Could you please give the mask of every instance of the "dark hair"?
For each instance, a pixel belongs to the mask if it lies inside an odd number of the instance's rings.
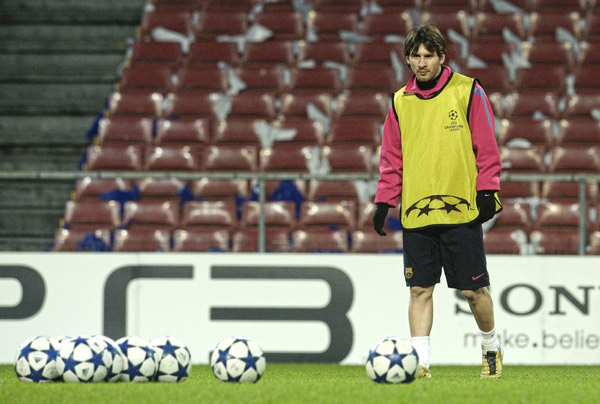
[[[404,45],[404,53],[405,57],[409,57],[414,54],[416,54],[420,45],[423,44],[428,51],[436,54],[440,57],[446,53],[446,43],[444,37],[437,27],[429,24],[421,24],[410,29],[406,37]]]

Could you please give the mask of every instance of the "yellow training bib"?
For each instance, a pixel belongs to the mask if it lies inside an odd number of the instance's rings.
[[[440,225],[454,225],[472,222],[477,218],[476,193],[477,166],[468,123],[468,110],[475,83],[474,79],[453,72],[445,87],[436,95],[428,99],[424,99],[412,93],[405,93],[405,87],[396,92],[393,97],[394,107],[401,132],[401,139],[403,166],[403,179],[401,217],[403,228],[414,229]]]

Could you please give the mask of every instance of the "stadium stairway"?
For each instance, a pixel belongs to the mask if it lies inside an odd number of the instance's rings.
[[[0,170],[75,170],[89,142],[85,135],[103,108],[107,97],[118,77],[118,70],[127,47],[126,39],[134,36],[144,2],[143,0],[108,0],[99,2],[94,0],[8,0],[0,2]],[[34,182],[20,182],[0,180],[0,251],[43,251],[52,241],[54,232],[64,210],[64,203],[73,187],[73,181]]]

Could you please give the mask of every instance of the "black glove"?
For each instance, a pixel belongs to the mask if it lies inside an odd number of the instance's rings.
[[[477,219],[478,223],[483,223],[491,219],[495,215],[496,211],[496,206],[495,191],[477,191],[476,203],[479,211],[479,215]]]
[[[373,218],[373,222],[375,231],[381,236],[386,236],[386,232],[383,229],[388,211],[389,205],[382,203],[377,203]]]

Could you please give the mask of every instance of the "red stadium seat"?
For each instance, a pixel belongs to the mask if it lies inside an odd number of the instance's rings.
[[[195,30],[195,37],[201,39],[215,38],[221,35],[241,35],[245,34],[249,27],[248,20],[248,15],[246,11],[226,10],[228,11],[216,10],[201,12]]]
[[[504,29],[508,29],[513,33],[523,40],[527,40],[528,32],[524,15],[520,13],[508,13],[504,14],[491,12],[478,12],[475,16],[475,24],[471,31],[470,38],[481,43],[486,43],[488,40],[502,38],[502,33]]]
[[[527,234],[524,230],[511,228],[502,227],[500,228],[493,228],[483,234],[485,252],[488,254],[528,254],[528,245]]]
[[[176,229],[173,233],[173,252],[226,252],[230,251],[230,238],[228,230],[212,230],[194,229],[190,228],[186,230]]]
[[[398,253],[403,251],[403,233],[400,231],[392,232],[388,232],[386,237],[382,237],[373,230],[368,231],[355,230],[357,231],[352,232],[352,245],[350,251],[352,253]]]
[[[96,201],[86,200],[84,201],[67,201],[65,204],[64,216],[63,220],[65,228],[81,231],[94,231],[98,229],[107,229],[111,230],[121,225],[120,208],[120,204],[115,201]]]
[[[251,92],[243,92],[236,95],[231,95],[227,97],[231,103],[231,108],[229,112],[228,118],[235,117],[243,117],[263,119],[274,119],[277,113],[275,103],[275,98],[274,94],[268,93],[264,93],[261,91],[255,91]]]
[[[157,92],[147,91],[129,91],[125,92],[115,92],[110,95],[108,113],[109,117],[127,116],[157,118],[161,116],[162,112],[163,95]]]
[[[184,60],[180,43],[174,42],[161,42],[136,40],[132,47],[132,52],[128,64],[133,65],[149,63],[158,63],[173,67],[177,66]]]
[[[255,146],[260,147],[260,140],[254,131],[255,125],[266,125],[266,121],[262,119],[234,118],[228,118],[230,119],[218,121],[214,126],[213,142],[217,145],[235,145],[239,146],[244,145]]]
[[[97,243],[100,242],[104,245],[100,247],[110,250],[111,246],[111,234],[110,230],[104,229],[100,229],[93,231],[82,231],[67,229],[57,229],[55,232],[53,243],[51,251],[97,251],[98,246]],[[91,236],[96,239],[92,244],[86,243],[86,240]],[[106,251],[103,248],[102,251]]]
[[[497,215],[492,228],[494,229],[501,228],[520,229],[528,234],[532,229],[533,225],[533,221],[531,213],[531,208],[529,203],[503,201],[503,210]]]
[[[172,91],[174,87],[172,79],[174,73],[172,69],[169,65],[159,64],[136,64],[122,69],[119,85],[119,91],[150,91],[162,93],[166,93]]]
[[[515,199],[522,198],[540,198],[540,184],[536,181],[527,181],[523,182],[519,181],[503,181],[501,185],[501,189],[499,193],[500,200],[504,203],[505,201],[509,202]]]
[[[256,147],[248,146],[208,146],[203,169],[206,171],[214,172],[215,171],[242,171],[253,172],[257,170],[257,164],[258,152]]]
[[[89,171],[105,170],[134,171],[138,171],[142,170],[142,150],[139,146],[127,145],[118,145],[96,146],[92,145],[87,148],[86,153],[86,158],[85,169]]]
[[[517,71],[514,83],[514,89],[520,91],[544,90],[549,92],[553,92],[561,94],[565,91],[566,87],[565,77],[567,72],[566,66],[556,65],[538,65],[532,68],[519,69]]]
[[[350,12],[354,12],[358,13],[364,5],[364,0],[311,0],[311,2],[313,9],[321,11],[327,11]]]
[[[577,229],[579,224],[580,212],[580,206],[578,202],[571,203],[567,202],[563,203],[555,202],[542,202],[537,207],[537,217],[534,225],[536,230],[547,228],[557,228],[555,229],[568,228]]]
[[[323,124],[317,121],[311,121],[306,119],[290,118],[282,121],[278,120],[272,122],[273,128],[286,131],[290,130],[295,131],[295,135],[290,140],[276,140],[276,143],[287,144],[300,144],[310,146],[323,144],[325,140],[325,136]]]
[[[560,146],[579,146],[583,147],[600,144],[600,122],[590,117],[588,118],[576,118],[560,120],[558,128],[558,135],[555,143]]]
[[[245,65],[250,64],[258,64],[262,66],[272,64],[279,65],[291,66],[296,63],[296,57],[294,51],[294,46],[292,41],[286,41],[269,40],[262,42],[245,42],[241,63]]]
[[[200,39],[191,43],[187,57],[187,63],[191,65],[201,64],[208,65],[217,65],[217,63],[221,61],[233,66],[238,65],[241,61],[241,56],[236,43],[230,42],[219,42],[212,40],[202,40]]]
[[[402,35],[403,36],[413,27],[412,19],[408,11],[397,11],[392,13],[372,14],[367,14],[364,18],[361,33],[375,38],[376,39],[380,39],[390,34]]]
[[[160,119],[156,121],[156,136],[154,141],[156,145],[205,145],[210,143],[210,120],[206,118],[200,119],[192,119],[176,120]]]
[[[583,148],[579,147],[563,147],[557,146],[550,151],[551,161],[548,167],[548,172],[553,173],[563,173],[567,172],[572,173],[600,173],[600,150],[595,146]]]
[[[297,180],[264,180],[265,188],[265,196],[268,201],[291,201],[292,199],[296,203],[300,203],[287,192],[293,189],[301,196],[300,200],[305,200],[307,193],[307,180],[295,179]],[[250,187],[252,191],[252,195],[258,195],[259,191],[259,180],[252,180],[250,183]]]
[[[471,31],[468,20],[469,14],[464,9],[454,10],[439,10],[435,8],[421,14],[421,23],[430,23],[435,25],[441,32],[445,34],[451,29],[468,38],[471,38]]]
[[[541,185],[541,197],[549,202],[566,203],[574,203],[579,201],[579,182],[574,182],[544,181]],[[598,202],[599,188],[597,183],[587,183],[585,187],[586,190],[585,195],[585,199],[587,203],[593,206]]]
[[[523,57],[535,66],[546,65],[558,65],[563,66],[570,70],[576,63],[575,57],[573,49],[573,44],[569,42],[557,42],[554,38],[545,40],[537,39],[533,42],[526,41],[522,42],[523,50]]]
[[[178,92],[187,91],[204,91],[223,92],[227,90],[227,78],[225,70],[221,69],[216,65],[187,65],[178,71],[178,81],[177,90]]]
[[[203,158],[202,149],[196,146],[166,145],[150,145],[146,147],[143,167],[145,171],[199,171],[202,166],[202,162]]]
[[[369,145],[341,144],[333,144],[322,147],[322,154],[325,159],[326,158],[330,165],[333,172],[359,172],[363,173],[372,171],[372,166],[373,148]]]
[[[276,227],[280,227],[290,231],[295,229],[296,225],[295,203],[288,201],[266,201],[264,207],[264,213],[265,225],[270,229]],[[260,208],[260,203],[253,201],[249,201],[243,204],[240,225],[242,229],[253,228],[258,226],[259,222]]]
[[[340,202],[345,201],[354,202],[358,207],[359,197],[356,185],[353,181],[327,181],[311,180],[309,185],[307,198],[309,201],[322,202]]]
[[[85,177],[76,180],[75,191],[75,200],[79,201],[85,200],[100,201],[100,195],[110,192],[117,191],[127,192],[131,187],[131,181],[118,178],[112,179]]]
[[[567,99],[565,111],[561,112],[564,118],[576,117],[574,116],[589,118],[592,110],[600,108],[600,95],[598,91],[591,90],[593,91],[579,91],[575,94],[568,96]]]
[[[204,178],[203,179],[192,181],[190,187],[194,198],[198,200],[219,201],[224,201],[228,200],[234,203],[238,198],[248,199],[249,196],[248,181],[244,180],[220,180]]]
[[[357,66],[353,67],[348,70],[348,75],[345,82],[345,89],[352,91],[374,91],[392,94],[401,87],[403,82],[405,82],[403,78],[397,78],[396,73],[391,66],[382,65],[384,66]]]
[[[236,207],[233,201],[190,201],[184,205],[181,219],[180,228],[188,230],[191,229],[199,229],[203,230],[212,229],[222,229],[230,231],[236,229],[238,225]]]
[[[239,67],[234,70],[236,76],[244,82],[245,86],[245,91],[252,91],[261,90],[264,92],[271,92],[278,93],[284,91],[286,87],[284,80],[284,69],[276,65],[268,65],[264,66],[258,65],[249,65],[247,66]]]
[[[168,201],[177,203],[181,203],[181,193],[187,184],[185,181],[176,178],[158,179],[148,177],[135,182],[138,188],[139,196],[139,200],[145,200]]]
[[[219,97],[218,93],[207,91],[187,91],[189,92],[172,93],[167,96],[164,117],[171,119],[184,119],[213,118],[216,116],[216,109],[215,105]]]
[[[292,233],[292,252],[299,252],[306,253],[317,252],[340,253],[344,253],[349,251],[348,240],[348,231],[344,230],[336,230],[332,231],[324,230],[298,230]]]
[[[372,42],[360,43],[356,43],[353,55],[353,59],[352,61],[354,65],[391,65],[391,53],[395,52],[398,57],[403,61],[404,56],[402,44],[380,41],[370,41]]]
[[[313,61],[320,64],[326,61],[332,61],[344,64],[350,63],[351,57],[349,46],[346,42],[338,41],[320,41],[314,42],[300,41],[298,46],[299,50],[298,61]]]
[[[153,124],[152,118],[145,118],[116,117],[114,118],[102,118],[98,123],[98,145],[119,144],[146,144],[152,142]]]
[[[115,231],[114,235],[113,252],[167,252],[171,251],[170,240],[170,235],[168,231],[159,229],[153,230],[132,230],[120,229]]]
[[[568,12],[564,10],[557,10],[546,8],[548,9],[539,9],[538,11],[531,13],[530,20],[529,35],[533,36],[536,38],[554,38],[557,28],[562,28],[574,34],[577,39],[582,39],[582,32],[580,28],[579,23],[581,16],[579,12],[575,10]]]
[[[171,231],[179,225],[179,204],[172,201],[147,200],[143,201],[129,201],[124,203],[123,223],[123,227],[129,230],[139,230],[158,229]]]
[[[307,26],[307,32],[315,33],[320,41],[325,40],[340,40],[339,31],[348,31],[355,32],[358,30],[359,16],[356,12],[345,12],[326,10],[328,11],[322,11],[312,10],[308,12],[306,24]]]
[[[552,121],[548,120],[539,121],[528,118],[515,118],[511,119],[503,119],[501,123],[501,130],[498,139],[498,143],[501,145],[505,145],[510,141],[514,139],[525,139],[535,145],[544,146],[552,146],[554,142],[552,127]]]
[[[513,91],[515,88],[515,84],[510,79],[507,69],[502,66],[490,66],[483,68],[471,68],[466,70],[464,74],[470,77],[477,78],[487,94],[494,92],[507,93]]]
[[[600,92],[600,80],[597,76],[597,66],[585,64],[575,69],[573,73],[575,82],[575,87],[577,91],[582,90],[593,91]]]
[[[544,149],[538,146],[533,146],[530,148],[520,148],[503,146],[499,148],[503,170],[510,172],[533,173],[541,173],[546,172],[546,168],[543,157],[544,155]]]
[[[340,73],[338,69],[322,67],[315,67],[311,68],[295,68],[290,71],[290,83],[288,88],[291,92],[309,90],[316,91],[324,91],[333,94],[337,94],[343,89],[343,84],[341,80]]]
[[[177,32],[187,37],[193,32],[193,27],[191,13],[188,11],[166,10],[157,10],[155,11],[147,11],[142,14],[141,24],[140,28],[142,38],[147,37],[151,37],[152,31],[156,28],[160,27],[168,30]]]
[[[274,39],[287,40],[298,40],[304,38],[304,29],[302,12],[296,11],[286,11],[280,10],[275,12],[264,11],[255,15],[254,18],[254,23],[262,25],[272,31]]]
[[[551,119],[558,117],[559,114],[558,109],[559,98],[556,92],[543,89],[539,91],[513,92],[504,99],[506,107],[502,110],[501,117],[508,118],[522,118],[526,117],[531,119],[535,112],[539,111]]]
[[[259,239],[258,230],[247,230],[235,232],[232,238],[232,252],[257,252],[259,248]],[[267,229],[265,233],[266,252],[290,252],[290,235],[287,230],[275,228],[276,229]]]
[[[299,172],[308,172],[308,164],[313,152],[312,147],[295,144],[283,144],[279,143],[267,148],[261,148],[259,158],[259,170],[269,172],[282,172],[286,171]]]
[[[321,202],[305,201],[302,205],[298,225],[300,229],[328,230],[333,228],[342,230],[351,231],[356,228],[356,205],[352,202]]]
[[[577,229],[545,229],[543,230],[536,230],[531,232],[530,239],[532,245],[533,251],[538,254],[563,254],[574,255],[578,254],[579,248],[579,233]]]
[[[335,114],[335,118],[364,117],[369,116],[383,121],[391,104],[391,96],[386,93],[367,91],[355,91],[348,94],[341,94],[337,99],[337,108]]]
[[[331,124],[329,133],[327,136],[327,144],[355,143],[374,146],[381,143],[382,129],[382,122],[378,119],[368,118],[351,118],[334,120]]]
[[[307,118],[307,109],[310,104],[314,105],[317,109],[327,117],[330,117],[332,113],[332,96],[329,94],[322,91],[305,91],[284,94],[280,97],[281,105],[281,114],[287,118],[290,117]]]

